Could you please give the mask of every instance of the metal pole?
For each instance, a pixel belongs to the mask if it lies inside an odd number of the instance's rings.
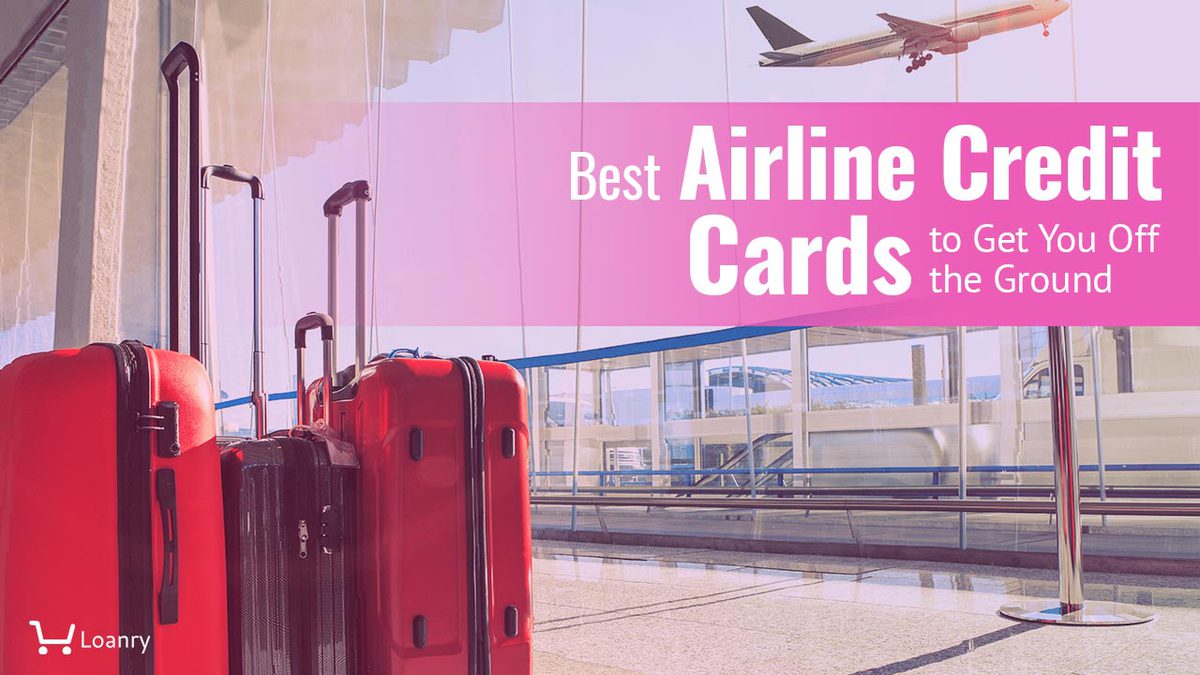
[[[748,369],[748,356],[747,341],[743,337],[740,341],[745,412],[747,452],[751,497],[757,497],[757,483],[753,441],[750,379]],[[750,517],[754,517],[753,510]]]
[[[579,201],[578,212],[577,292],[576,352],[582,351],[583,245],[583,201]],[[580,107],[579,141],[582,149],[584,140],[584,114],[586,98],[587,48],[587,0],[582,0],[581,11]],[[575,421],[573,429],[572,494],[578,494],[578,464],[580,409],[580,365],[577,361],[575,365]],[[571,530],[575,531],[577,523],[577,507],[571,506]]]
[[[1048,348],[1052,392],[1051,401],[1051,422],[1053,438],[1053,458],[1056,493],[1057,543],[1059,570],[1059,594],[1060,608],[1064,614],[1077,611],[1084,605],[1081,572],[1081,548],[1082,526],[1079,505],[1080,501],[1077,435],[1075,430],[1073,402],[1074,396],[1073,357],[1068,327],[1049,327]]]
[[[338,258],[339,230],[338,225],[339,215],[328,215],[327,220],[327,261],[328,279],[327,302],[327,313],[334,319],[335,325],[339,319],[338,304]]]
[[[210,381],[216,382],[216,372],[211,363],[211,351],[209,339],[211,320],[210,304],[213,295],[210,291],[209,255],[210,237],[207,231],[208,190],[204,190],[201,194],[206,203],[200,212],[200,221],[199,232],[201,239],[200,245],[203,263],[199,272],[201,279],[199,286],[200,294],[200,344],[201,348],[199,358],[208,372]]]
[[[1081,546],[1082,528],[1080,508],[1079,471],[1073,402],[1074,396],[1074,368],[1069,327],[1053,326],[1048,329],[1048,352],[1051,383],[1051,411],[1059,573],[1059,595],[1056,605],[1045,599],[1003,606],[1000,611],[1003,615],[1020,620],[1048,623],[1079,625],[1120,625],[1142,623],[1153,619],[1153,614],[1140,607],[1109,602],[1084,603],[1081,568]]]
[[[579,399],[581,390],[580,379],[581,379],[580,362],[575,362],[574,403],[574,416],[572,432],[572,496],[578,496],[579,480],[578,462],[579,456],[579,429],[581,420]],[[570,530],[575,532],[577,524],[577,507],[573,505],[571,509],[571,521]]]
[[[297,346],[296,351],[296,368],[297,376],[296,380],[297,404],[297,426],[309,426],[308,408],[305,394],[306,387],[304,365],[305,346]]]
[[[202,277],[200,286],[201,298],[201,354],[200,359],[207,372],[215,394],[220,397],[220,371],[216,338],[212,330],[212,318],[215,314],[215,274],[211,273],[210,263],[212,259],[212,239],[208,221],[209,201],[209,190],[201,190],[201,199],[206,201],[199,212],[202,260],[200,273]],[[224,410],[218,410],[216,414],[218,431],[224,429]]]
[[[1102,389],[1100,359],[1099,340],[1100,327],[1091,327],[1090,334],[1092,364],[1093,396],[1099,488],[1099,497],[1101,501],[1107,500],[1106,487],[1106,473],[1103,449],[1103,436],[1101,406],[1101,393]],[[1102,525],[1107,525],[1107,516],[1102,516]]]
[[[807,329],[800,330],[800,348],[802,352],[802,366],[798,385],[794,374],[793,379],[793,387],[798,386],[802,387],[802,428],[801,433],[803,468],[809,470],[813,469],[813,460],[809,430],[810,413],[812,409],[811,395],[809,355],[809,345]],[[813,475],[810,471],[805,474],[803,483],[807,487],[812,487]]]
[[[956,330],[956,344],[957,358],[952,360],[957,366],[956,376],[958,399],[959,424],[958,437],[958,499],[967,499],[967,447],[969,435],[970,413],[970,401],[968,393],[965,360],[966,327],[960,325]],[[965,513],[959,513],[959,548],[965,550],[967,546],[967,526]]]
[[[362,198],[357,198],[355,207],[356,223],[356,261],[355,276],[356,310],[355,319],[356,335],[355,339],[356,369],[355,375],[356,379],[360,376],[367,361],[367,346],[366,314],[367,300],[367,270],[365,262],[367,258],[367,215],[366,200]]]
[[[261,242],[261,199],[253,199],[253,300],[253,317],[252,389],[251,396],[254,403],[255,426],[254,431],[255,437],[261,438],[268,432],[267,423],[267,403],[264,392],[264,379],[265,360],[263,348],[262,287]]]

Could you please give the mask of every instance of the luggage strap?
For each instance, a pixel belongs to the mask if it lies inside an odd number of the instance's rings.
[[[486,433],[484,417],[485,388],[482,371],[477,361],[469,356],[450,359],[463,372],[465,413],[465,461],[467,533],[468,637],[468,673],[482,675],[489,675],[491,671],[489,614],[489,596],[487,568],[486,511],[487,500],[484,450]]]

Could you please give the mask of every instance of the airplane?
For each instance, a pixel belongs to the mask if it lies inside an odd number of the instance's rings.
[[[886,13],[876,14],[890,26],[888,30],[834,42],[817,43],[758,6],[751,6],[746,9],[770,45],[772,50],[760,54],[759,67],[817,67],[853,65],[879,59],[908,57],[912,62],[905,68],[908,74],[918,70],[933,58],[933,52],[947,55],[966,51],[970,43],[989,35],[1041,24],[1048,38],[1050,21],[1066,11],[1071,4],[1066,0],[1026,0],[1022,2],[1005,4],[928,22],[909,19]]]

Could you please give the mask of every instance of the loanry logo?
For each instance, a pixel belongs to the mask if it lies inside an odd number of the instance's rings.
[[[77,630],[76,624],[72,623],[67,630],[65,638],[47,637],[40,620],[29,620],[29,625],[35,629],[38,645],[37,653],[44,656],[49,654],[52,648],[60,651],[64,655],[69,655],[73,653],[73,643],[77,645],[79,649],[138,649],[143,655],[147,651],[150,641],[150,636],[134,635],[90,635],[82,630]],[[74,638],[78,632],[78,639],[77,644]]]

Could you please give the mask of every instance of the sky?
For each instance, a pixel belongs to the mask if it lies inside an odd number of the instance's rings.
[[[915,74],[905,74],[903,61],[887,60],[840,68],[758,68],[758,53],[770,48],[744,9],[748,3],[710,0],[587,0],[585,90],[590,101],[955,101],[954,57],[939,57]],[[1075,49],[1080,101],[1200,101],[1200,78],[1171,76],[1171,68],[1195,62],[1191,46],[1200,6],[1181,0],[1078,0],[1053,23],[1047,39],[1036,26],[984,38],[960,55],[958,84],[961,101],[1069,101],[1073,99],[1071,21],[1075,22]],[[448,57],[432,64],[411,63],[408,83],[387,93],[387,101],[512,101],[514,92],[518,101],[579,101],[580,93],[584,0],[509,0],[507,23],[480,34],[455,31]],[[883,11],[923,21],[953,16],[955,0],[760,0],[760,5],[815,41],[834,40],[887,29],[876,14]],[[997,5],[997,1],[957,0],[959,14]]]

